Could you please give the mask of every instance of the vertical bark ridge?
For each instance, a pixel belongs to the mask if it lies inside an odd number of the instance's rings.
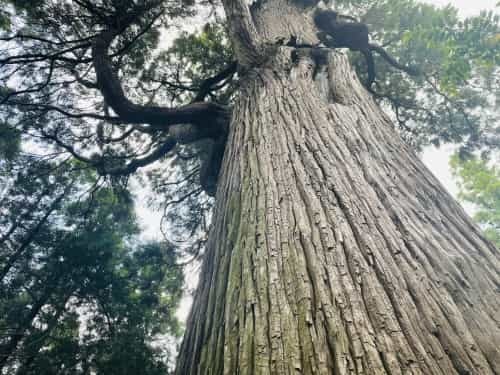
[[[312,17],[304,17],[305,14],[312,13],[312,7],[298,7],[294,6],[301,1],[289,0],[275,0],[264,2],[255,2],[251,8],[252,16],[256,28],[262,39],[271,42],[281,38],[289,39],[292,35],[299,37],[302,41],[313,42],[317,40],[313,31],[314,27]]]
[[[328,69],[333,98],[342,97],[342,104],[329,102],[314,88],[311,63],[300,63],[288,69],[259,68],[256,79],[248,81],[236,106],[217,195],[214,219],[199,287],[183,344],[177,372],[183,374],[489,374],[500,373],[499,284],[499,253],[480,233],[463,211],[397,135],[387,118],[370,98],[353,75],[345,58],[336,56]]]

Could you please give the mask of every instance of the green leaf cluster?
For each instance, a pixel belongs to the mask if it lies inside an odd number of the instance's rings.
[[[142,77],[142,82],[171,82],[165,88],[170,101],[179,104],[189,102],[194,98],[200,86],[206,78],[216,75],[232,62],[233,58],[232,49],[227,37],[227,31],[224,25],[213,22],[204,25],[201,31],[189,34],[185,32],[175,39],[172,46],[166,50],[159,53]],[[222,86],[211,96],[212,100],[226,105],[237,88],[235,81],[231,81]]]
[[[452,157],[450,162],[453,172],[459,183],[460,192],[458,197],[466,202],[474,204],[476,210],[473,218],[483,229],[486,236],[500,248],[500,167],[493,165],[489,165],[488,162],[480,158],[472,157],[464,160],[457,154]]]

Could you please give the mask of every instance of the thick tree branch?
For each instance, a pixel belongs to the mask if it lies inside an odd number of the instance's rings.
[[[160,159],[173,149],[177,143],[173,137],[168,137],[158,148],[153,151],[148,155],[142,158],[134,159],[127,163],[124,167],[111,169],[109,171],[105,169],[102,171],[106,174],[110,174],[116,176],[123,176],[128,175],[134,173],[138,169]]]
[[[371,44],[369,45],[370,49],[375,51],[379,54],[388,62],[394,67],[399,70],[401,70],[407,73],[408,75],[413,76],[417,76],[421,74],[420,70],[416,67],[410,66],[406,66],[400,63],[396,60],[384,50],[385,49],[375,44]]]
[[[214,121],[223,116],[227,116],[227,110],[222,106],[213,103],[199,102],[193,103],[176,108],[169,108],[157,106],[145,106],[132,103],[126,96],[122,86],[116,73],[113,69],[110,57],[108,55],[108,50],[111,43],[118,34],[117,30],[109,30],[102,33],[95,40],[92,46],[92,56],[97,79],[97,84],[106,102],[123,121],[133,124],[150,124],[160,129],[168,129],[168,127],[175,124],[192,123],[198,126],[208,126],[212,127],[220,121]],[[223,129],[211,129],[219,134]]]
[[[236,73],[237,67],[237,62],[233,61],[229,66],[216,75],[208,78],[201,84],[198,92],[196,96],[192,102],[196,102],[203,101],[208,94],[213,90],[214,86],[220,82],[230,77]]]

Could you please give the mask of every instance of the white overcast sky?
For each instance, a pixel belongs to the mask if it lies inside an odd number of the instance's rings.
[[[494,9],[495,5],[498,0],[445,0],[425,0],[424,2],[442,6],[450,4],[458,8],[462,16],[469,16],[477,14],[480,10],[489,9]]]

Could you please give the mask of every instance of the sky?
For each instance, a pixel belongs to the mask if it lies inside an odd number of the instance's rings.
[[[426,165],[441,182],[455,198],[458,191],[457,186],[453,179],[449,166],[449,158],[456,148],[450,145],[445,145],[438,149],[434,147],[426,148],[420,157]],[[474,15],[485,9],[495,9],[495,5],[498,0],[426,0],[427,3],[444,6],[450,4],[458,8],[460,16],[465,17]],[[152,212],[145,204],[139,204],[137,209],[146,237],[153,238],[158,238],[159,231],[158,227],[160,220],[161,214],[157,212]],[[181,321],[185,321],[191,304],[191,298],[183,298],[179,309],[177,315]],[[470,214],[472,211],[472,207],[467,205],[464,207]]]
[[[423,2],[442,6],[450,4],[458,8],[461,16],[470,16],[476,14],[481,10],[486,9],[495,9],[495,3],[499,0],[427,0]]]

